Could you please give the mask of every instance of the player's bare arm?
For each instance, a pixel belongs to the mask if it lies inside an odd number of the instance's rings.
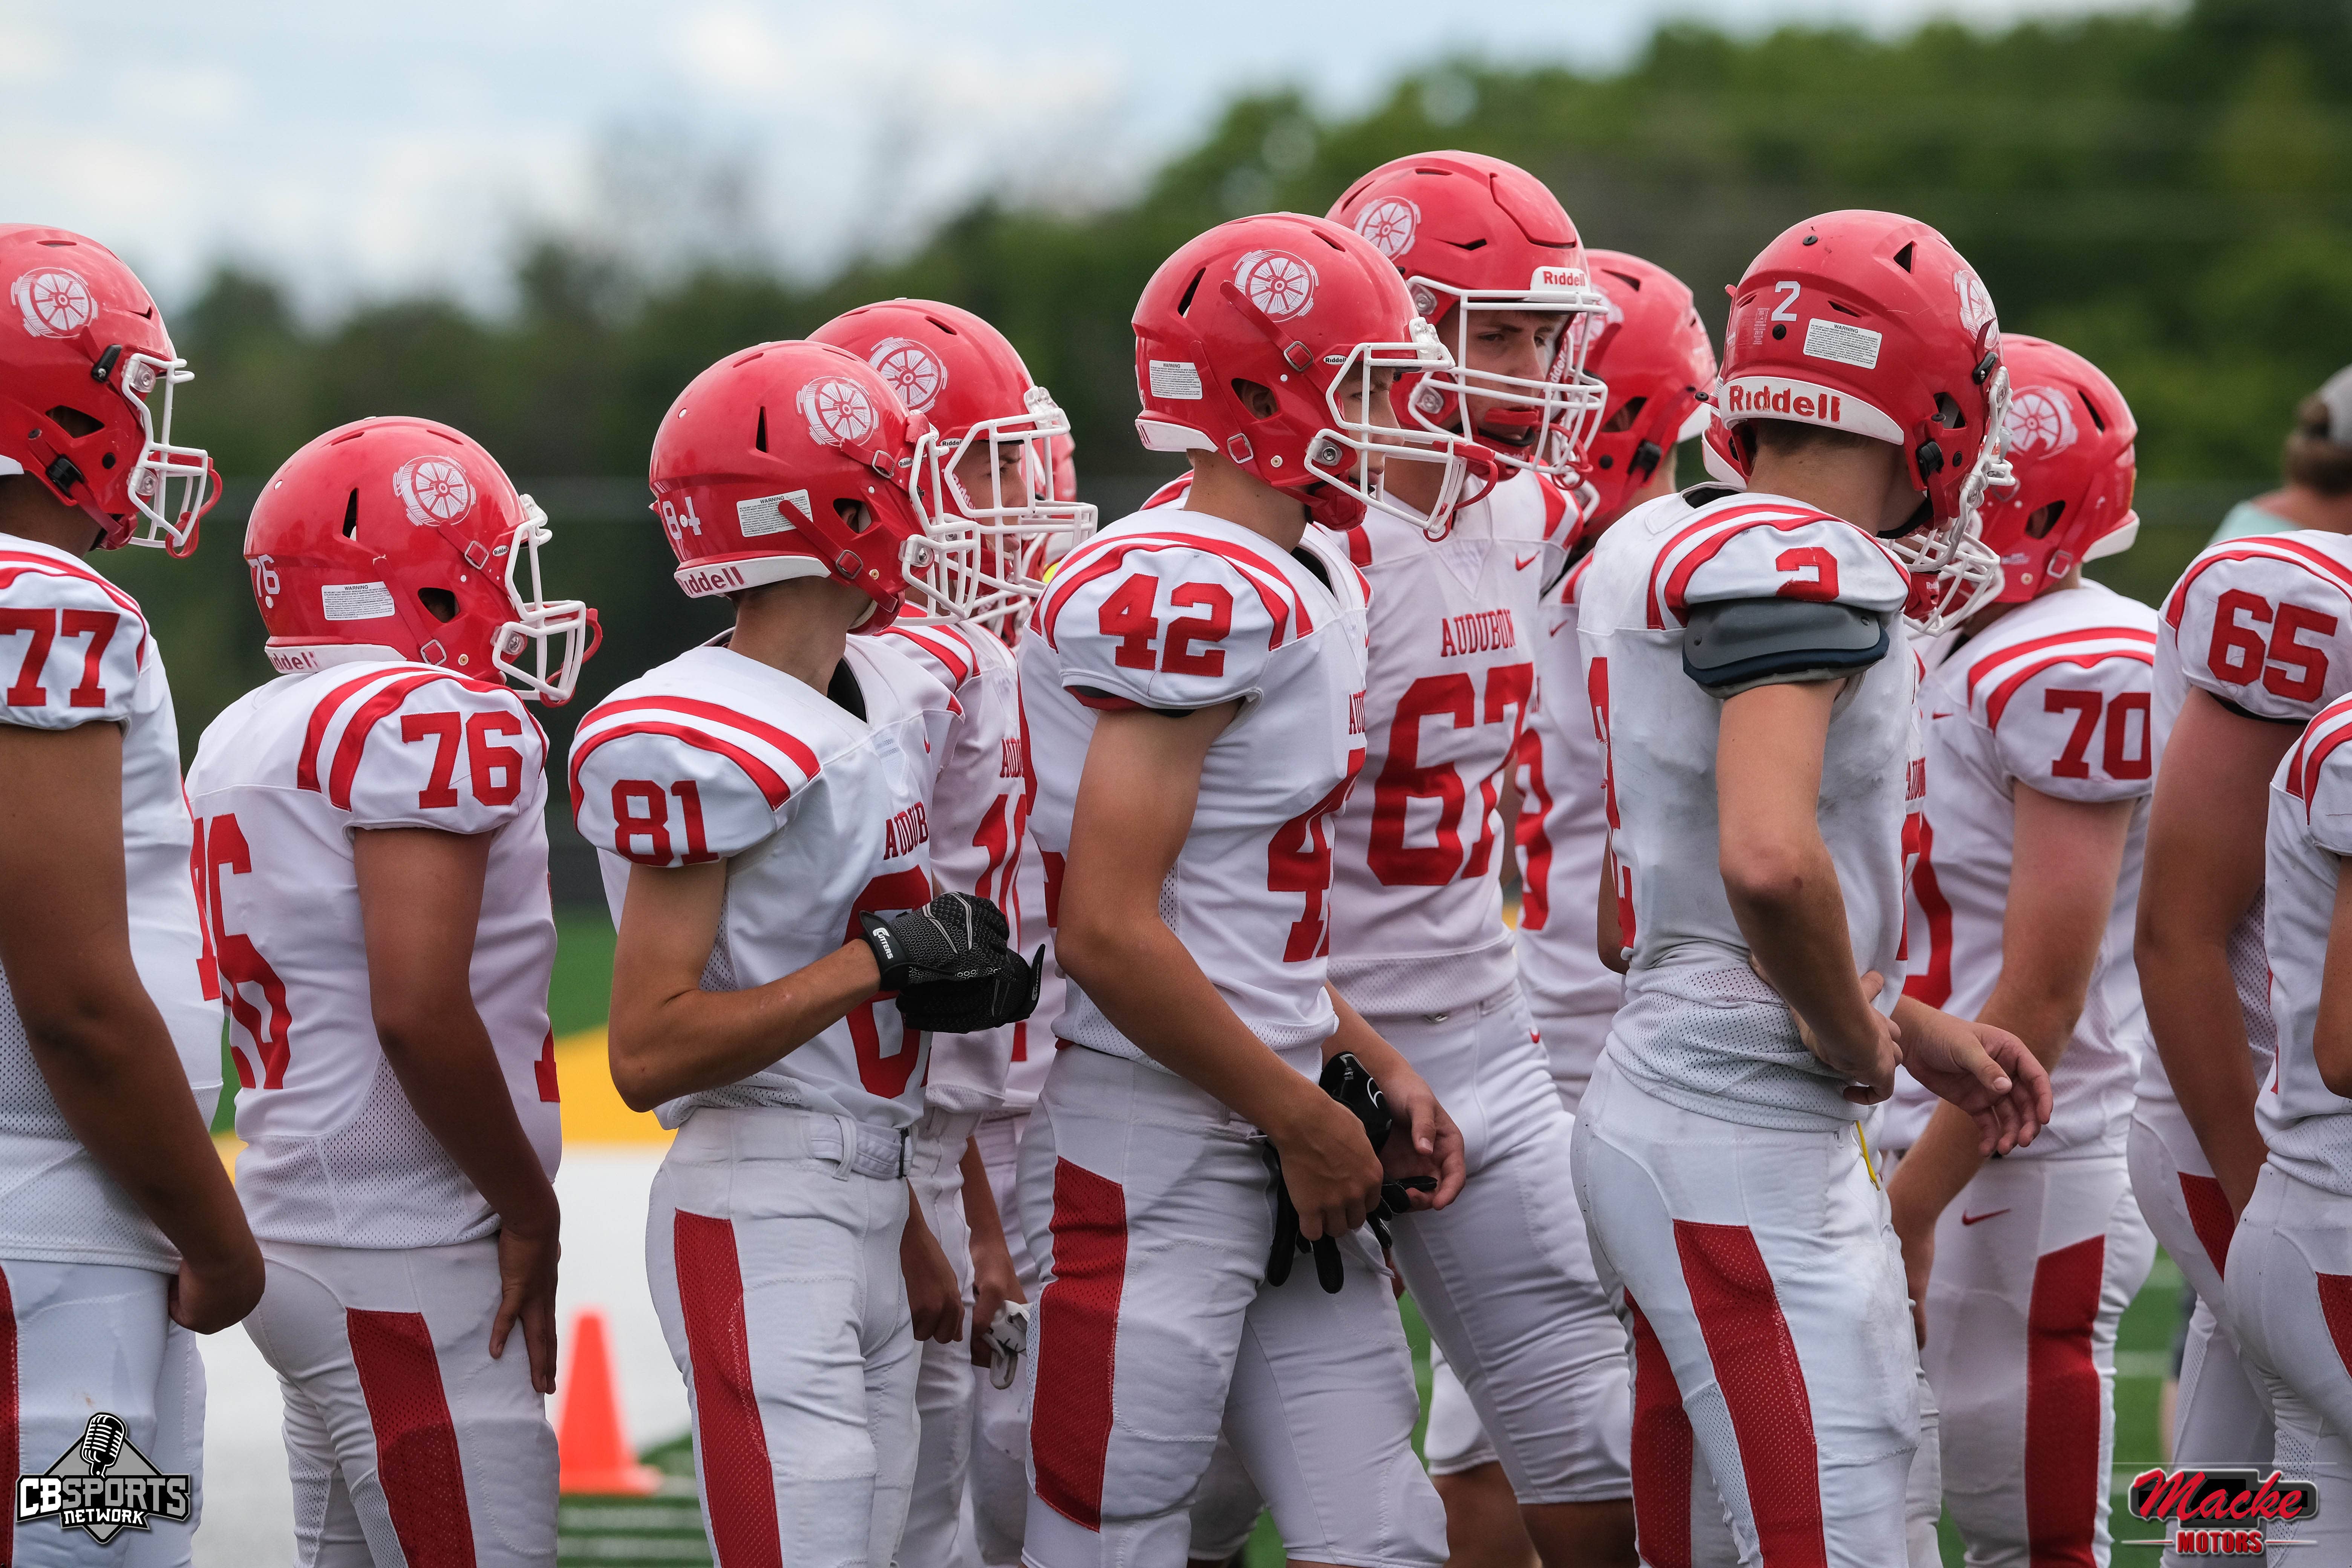
[[[900,1262],[907,1289],[914,1336],[918,1340],[952,1344],[962,1336],[961,1291],[953,1267],[924,1216],[919,1198],[910,1183],[908,1186],[908,1215],[900,1240]]]
[[[985,1367],[992,1363],[986,1331],[1003,1305],[1028,1300],[1013,1264],[989,1173],[977,1141],[969,1141],[961,1162],[963,1182],[963,1199],[973,1270],[973,1332],[971,1337],[973,1364]]]
[[[1618,904],[1618,868],[1613,848],[1603,850],[1597,886],[1594,926],[1596,953],[1603,966],[1621,976],[1630,970]]]
[[[877,993],[880,973],[872,949],[863,941],[850,942],[818,962],[767,984],[741,991],[707,992],[699,984],[721,920],[727,885],[724,862],[668,868],[632,866],[617,938],[608,1049],[614,1082],[625,1103],[643,1111],[677,1097],[730,1083],[759,1071],[810,1040]]]
[[[2015,1036],[2046,1071],[2056,1069],[2084,1008],[2122,867],[2135,803],[2128,800],[2089,803],[2062,800],[2020,784],[2013,797],[2017,864],[2035,866],[2035,876],[2013,879],[2003,920],[2001,974],[1978,1021]],[[1914,1299],[1924,1285],[1937,1218],[1983,1164],[1982,1131],[1960,1106],[1946,1101],[1936,1112],[1888,1184],[1894,1223],[1914,1277]]]
[[[1284,1175],[1308,1239],[1355,1229],[1378,1203],[1382,1170],[1356,1117],[1262,1044],[1235,1016],[1157,910],[1160,889],[1186,841],[1208,749],[1239,710],[1227,702],[1178,718],[1139,710],[1103,713],[1093,731],[1076,797],[1055,949],[1062,966],[1119,1030],[1163,1066],[1204,1089],[1265,1131],[1282,1155]]]
[[[2264,872],[2264,801],[2271,774],[2299,732],[2299,726],[2233,714],[2207,691],[2189,689],[2158,773],[2148,832],[2134,949],[2152,1035],[2180,1107],[2234,1210],[2243,1210],[2266,1152],[2253,1114],[2257,1089],[2228,954],[2231,932],[2262,889]]]
[[[1392,1111],[1412,1134],[1404,1144],[1392,1141],[1381,1152],[1384,1169],[1391,1177],[1428,1177],[1437,1184],[1431,1192],[1412,1192],[1413,1208],[1442,1208],[1450,1204],[1465,1181],[1464,1147],[1461,1132],[1420,1073],[1331,986],[1327,986],[1339,1026],[1323,1048],[1326,1061],[1342,1053],[1353,1053],[1377,1081]]]
[[[1857,980],[1835,867],[1815,821],[1823,750],[1840,681],[1766,685],[1737,694],[1724,702],[1717,750],[1719,868],[1734,916],[1760,971],[1807,1027],[1806,1043],[1816,1057],[1858,1086],[1848,1096],[1866,1104],[1887,1097],[1899,1058],[1895,1026],[1874,1008]]]
[[[2337,888],[2331,921],[2318,1016],[2314,1036],[2314,1051],[2322,1081],[2333,1094],[2352,1100],[2352,877],[2342,875],[2343,859],[2339,857]]]
[[[557,1351],[555,1308],[560,1211],[553,1187],[515,1112],[493,1045],[474,1002],[470,972],[490,838],[417,828],[362,829],[354,837],[353,858],[367,955],[373,1021],[384,1055],[418,1119],[498,1214],[501,1298],[488,1347],[494,1359],[502,1355],[511,1330],[520,1326],[534,1385],[543,1395],[554,1393]]]
[[[173,1320],[199,1332],[213,1333],[243,1319],[259,1300],[265,1281],[262,1258],[205,1126],[170,1035],[133,963],[129,939],[122,829],[121,731],[114,724],[93,723],[58,731],[0,725],[0,886],[12,891],[0,904],[0,956],[42,1077],[74,1134],[182,1254],[171,1310]]]

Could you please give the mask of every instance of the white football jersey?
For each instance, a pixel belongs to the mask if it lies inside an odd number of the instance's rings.
[[[2313,1045],[2344,856],[2352,855],[2352,752],[2342,749],[2352,734],[2352,698],[2325,708],[2284,761],[2271,786],[2267,842],[2265,934],[2278,1037],[2275,1061],[2257,1100],[2257,1118],[2271,1161],[2302,1180],[2339,1195],[2352,1198],[2352,1101],[2331,1091],[2319,1076]]]
[[[1685,673],[1682,645],[1686,611],[1700,604],[1788,596],[1843,604],[1895,624],[1909,591],[1906,573],[1874,534],[1798,501],[1705,487],[1636,508],[1602,536],[1579,595],[1579,632],[1589,698],[1604,746],[1603,800],[1620,873],[1620,926],[1633,950],[1624,1005],[1614,1017],[1607,1050],[1650,1091],[1691,1111],[1757,1125],[1807,1129],[1855,1120],[1842,1079],[1804,1047],[1785,1002],[1754,973],[1718,871],[1716,756],[1722,705]],[[1890,1012],[1899,993],[1908,803],[1923,792],[1913,700],[1917,664],[1891,633],[1889,654],[1844,683],[1827,733],[1817,818],[1843,891],[1855,966],[1890,977],[1879,1006]]]
[[[2053,1078],[2053,1119],[2017,1158],[2123,1152],[2147,1028],[2132,952],[2135,917],[2153,772],[2151,692],[2157,612],[2093,582],[2023,603],[1972,638],[1953,632],[1916,645],[1928,670],[1919,696],[1928,790],[1909,889],[1906,994],[1968,1019],[1979,1016],[2001,973],[2003,926],[2011,879],[2035,873],[2014,863],[2014,803],[2018,787],[2074,802],[2136,801],[2117,889],[2084,1008]],[[1891,1148],[1915,1143],[1936,1103],[1933,1092],[1903,1072],[1880,1138]]]
[[[97,721],[120,725],[128,929],[134,967],[173,1039],[199,1110],[209,1122],[221,1086],[217,986],[193,889],[193,829],[181,785],[177,731],[163,661],[136,602],[75,556],[32,541],[0,534],[0,722],[58,731]],[[177,1267],[177,1253],[132,1201],[106,1175],[66,1123],[39,1071],[5,975],[0,973],[0,1258],[121,1265],[169,1272]],[[36,897],[38,889],[17,889],[13,897]]]
[[[2352,537],[2312,530],[2228,541],[2200,552],[2166,598],[2158,631],[2153,710],[2158,761],[2190,687],[2200,688],[2226,705],[2255,718],[2302,724],[2352,689]],[[2271,1009],[2271,972],[2263,938],[2265,890],[2231,931],[2229,955],[2258,1083],[2270,1079],[2277,1035]],[[2145,1052],[2137,1091],[2143,1119],[2186,1127],[2158,1051]]]
[[[1509,986],[1514,972],[1510,934],[1502,919],[1498,802],[1507,768],[1531,704],[1541,591],[1565,557],[1549,541],[1566,531],[1568,500],[1533,472],[1521,472],[1457,514],[1445,539],[1433,542],[1421,525],[1373,510],[1359,528],[1329,536],[1370,582],[1369,731],[1363,777],[1335,821],[1330,978],[1351,1005],[1370,1016],[1443,1013],[1477,1003]]]
[[[1202,512],[1160,508],[1104,528],[1064,560],[1020,649],[1022,688],[1039,790],[1030,828],[1044,857],[1066,856],[1075,799],[1097,711],[1128,708],[1191,711],[1240,699],[1243,709],[1209,748],[1190,836],[1161,891],[1160,913],[1242,1022],[1303,1071],[1319,1071],[1319,1046],[1337,1027],[1327,989],[1333,837],[1330,827],[1364,759],[1365,595],[1362,576],[1315,531],[1294,556],[1251,531]],[[1149,1060],[1073,983],[1056,1026],[1062,1038],[1112,1054]]]
[[[1602,754],[1579,658],[1577,599],[1593,558],[1588,553],[1548,593],[1538,613],[1534,656],[1537,691],[1514,757],[1521,803],[1516,835],[1522,898],[1516,945],[1518,974],[1542,1033],[1556,1080],[1581,1085],[1588,1078],[1604,1043],[1611,1016],[1623,998],[1623,980],[1602,963],[1596,950],[1594,911],[1609,835],[1602,792]]]
[[[599,850],[612,916],[619,922],[631,867],[728,861],[725,909],[702,983],[707,990],[749,989],[791,974],[858,938],[857,912],[892,915],[926,907],[933,897],[929,845],[932,755],[948,742],[954,699],[904,656],[877,645],[863,647],[833,689],[862,713],[782,672],[726,648],[722,640],[690,650],[618,689],[582,721],[569,759],[572,803],[579,829]],[[681,1097],[657,1108],[663,1125],[677,1128],[701,1105],[804,1107],[891,1129],[908,1129],[922,1113],[926,1036],[907,1026],[888,994],[866,1003],[768,1067],[732,1084]]]
[[[864,679],[866,650],[882,647],[898,653],[952,693],[957,705],[946,742],[932,758],[937,765],[929,817],[931,873],[940,888],[989,899],[1004,912],[1013,941],[1020,941],[1022,924],[1016,868],[1026,820],[1028,795],[1016,668],[1009,649],[985,630],[961,625],[896,625],[877,637],[851,639],[849,652]],[[956,1112],[984,1112],[1002,1104],[1015,1026],[972,1034],[931,1036],[926,1103]]]
[[[561,1156],[562,1129],[547,1000],[556,941],[548,885],[543,732],[514,690],[425,664],[362,659],[277,679],[232,703],[204,732],[187,783],[201,837],[200,862],[237,1074],[238,1191],[257,1237],[291,1243],[365,1248],[446,1246],[494,1234],[498,1216],[413,1110],[376,1035],[352,845],[358,830],[421,827],[488,837],[488,859],[470,973],[473,1003],[489,1036],[520,1124],[551,1176]]]

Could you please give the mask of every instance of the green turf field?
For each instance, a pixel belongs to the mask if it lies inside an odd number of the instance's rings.
[[[693,1565],[709,1562],[691,1502],[690,1460],[683,1438],[649,1451],[646,1458],[672,1475],[674,1491],[652,1500],[572,1500],[562,1512],[562,1560],[564,1563]],[[2149,1280],[2123,1321],[2119,1340],[2115,1465],[2118,1486],[2158,1458],[2158,1410],[2176,1319],[2179,1277],[2169,1258],[2159,1256]],[[602,910],[584,909],[559,912],[559,953],[550,998],[553,1026],[559,1036],[598,1026],[606,1015],[614,938],[609,921]],[[1427,1331],[1408,1298],[1402,1310],[1424,1407],[1430,1384]],[[1244,1557],[1247,1568],[1278,1568],[1284,1558],[1270,1520],[1262,1518]],[[1961,1563],[1959,1541],[1947,1521],[1943,1533],[1944,1561],[1954,1568]]]

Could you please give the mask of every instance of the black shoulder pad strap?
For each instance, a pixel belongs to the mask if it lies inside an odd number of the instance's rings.
[[[1678,495],[1687,507],[1695,510],[1713,503],[1742,493],[1737,487],[1712,481],[1704,481],[1681,490]]]
[[[1845,605],[1791,598],[1769,597],[1703,604],[1692,608],[1683,634],[1683,664],[1686,675],[1712,695],[1723,697],[1759,685],[1783,681],[1826,679],[1868,668],[1885,655],[1890,646],[1889,618]]]

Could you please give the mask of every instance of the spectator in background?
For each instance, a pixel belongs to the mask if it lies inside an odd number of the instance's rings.
[[[2299,405],[2294,426],[2284,442],[2282,488],[2238,504],[2221,521],[2208,546],[2236,538],[2305,529],[2352,534],[2352,366],[2346,366]]]

